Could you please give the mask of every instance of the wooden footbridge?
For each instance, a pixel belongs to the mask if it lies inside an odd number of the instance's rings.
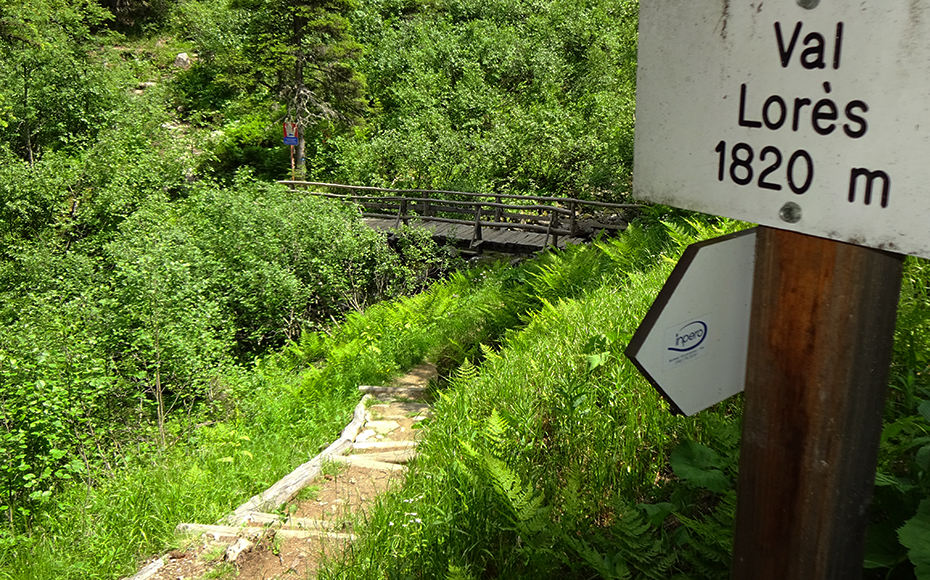
[[[310,195],[347,200],[361,205],[365,223],[375,229],[391,233],[403,225],[430,230],[437,241],[452,243],[462,249],[475,252],[490,251],[513,253],[533,253],[549,247],[563,248],[567,245],[583,243],[598,235],[612,235],[625,229],[630,210],[644,206],[633,204],[615,204],[570,198],[500,194],[482,194],[452,191],[415,189],[407,190],[301,181],[280,181],[285,185],[306,190]]]

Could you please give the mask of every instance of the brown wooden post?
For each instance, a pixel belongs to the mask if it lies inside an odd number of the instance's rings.
[[[480,218],[481,216],[481,204],[476,205],[475,212],[475,218],[472,239],[470,243],[470,247],[474,247],[480,244],[482,240],[482,234]]]
[[[407,201],[405,198],[401,200],[397,218],[395,222],[394,228],[396,229],[400,227],[402,222],[405,226],[407,223],[407,219],[406,215],[407,209]]]
[[[871,502],[903,258],[882,251],[769,228],[760,228],[757,241],[738,493],[737,522],[731,578],[735,580],[854,580],[861,576],[868,511]]]
[[[560,224],[557,213],[554,208],[550,218],[549,229],[552,233],[552,244],[554,248],[558,249],[558,235],[554,230],[560,227]],[[548,241],[548,234],[547,239]]]
[[[570,236],[575,237],[577,233],[576,214],[576,208],[577,206],[575,201],[569,202],[570,218]]]
[[[296,180],[295,157],[294,145],[290,146],[291,161],[292,177],[292,181]],[[291,186],[291,190],[297,189],[293,183]]]
[[[494,212],[494,221],[500,223],[501,223],[502,219],[502,209],[499,207],[495,207]],[[502,204],[502,198],[498,196],[495,198],[497,204]]]

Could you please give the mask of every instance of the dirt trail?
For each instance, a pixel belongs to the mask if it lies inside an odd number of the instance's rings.
[[[395,380],[391,387],[359,387],[369,394],[361,427],[346,451],[323,461],[318,473],[294,499],[268,513],[264,511],[242,511],[248,504],[236,511],[242,522],[232,526],[227,523],[216,525],[181,524],[178,531],[192,538],[186,549],[173,551],[152,562],[130,580],[198,580],[204,578],[251,580],[297,579],[314,578],[322,560],[339,554],[353,538],[353,523],[360,518],[376,496],[401,483],[406,464],[415,454],[418,437],[422,432],[414,426],[430,415],[426,385],[437,376],[434,365],[424,364]],[[227,560],[231,550],[247,546],[232,562]]]

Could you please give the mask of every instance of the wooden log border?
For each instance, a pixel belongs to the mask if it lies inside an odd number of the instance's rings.
[[[371,399],[371,395],[365,395],[355,408],[352,420],[342,432],[341,436],[321,453],[309,461],[303,464],[262,493],[255,496],[240,506],[229,516],[224,520],[234,525],[244,522],[250,512],[269,512],[293,498],[302,489],[315,477],[321,472],[323,462],[332,458],[343,455],[351,446],[365,422],[365,412],[367,400]]]
[[[184,523],[177,525],[178,532],[210,533],[224,537],[234,537],[243,532],[245,524],[249,522],[255,512],[270,512],[291,499],[315,477],[320,473],[324,461],[333,460],[345,454],[351,447],[365,423],[366,404],[373,396],[367,393],[355,407],[352,420],[344,429],[339,438],[314,458],[298,467],[265,491],[251,498],[223,520],[229,525],[208,525]],[[280,529],[275,532],[287,537],[304,537],[323,536],[334,539],[355,540],[355,535],[311,530],[286,530]],[[167,556],[161,556],[146,565],[134,575],[122,580],[147,580],[156,574],[168,560]],[[260,533],[264,528],[258,528]]]

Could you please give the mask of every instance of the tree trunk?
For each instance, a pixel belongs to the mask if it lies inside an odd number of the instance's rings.
[[[24,87],[23,99],[24,115],[25,144],[26,148],[26,158],[30,165],[34,165],[34,158],[31,140],[31,126],[29,122],[28,90],[29,86],[29,70],[25,62],[23,65]]]
[[[165,424],[165,410],[163,396],[163,388],[161,383],[160,368],[160,359],[156,364],[155,390],[157,405],[157,410],[158,430],[161,448],[165,449],[166,445]],[[156,356],[160,358],[160,354]]]
[[[304,180],[306,177],[305,143],[304,132],[304,128],[301,123],[298,123],[297,131],[298,141],[296,148],[295,174],[297,180]]]
[[[305,89],[304,82],[304,57],[302,45],[304,35],[303,31],[306,19],[299,15],[295,15],[293,29],[293,44],[295,52],[295,97],[299,98]],[[297,180],[304,180],[306,176],[305,141],[305,130],[306,120],[297,109],[295,116],[297,127],[297,138],[295,172]],[[295,108],[299,101],[295,100]]]

